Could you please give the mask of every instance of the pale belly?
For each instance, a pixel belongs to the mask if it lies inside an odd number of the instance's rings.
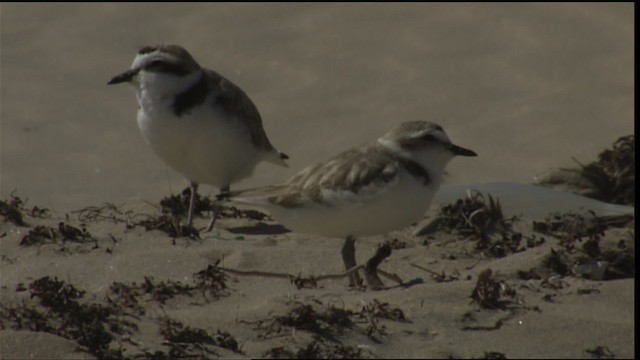
[[[222,119],[220,114],[208,109],[194,110],[189,114],[183,114],[179,119],[166,111],[152,111],[145,112],[138,110],[138,125],[145,139],[151,146],[156,154],[172,168],[190,180],[199,183],[209,184],[221,188],[251,175],[257,163],[261,160],[260,155],[252,146],[249,135],[242,127],[236,125],[233,119]]]
[[[431,203],[438,184],[426,187],[416,181],[405,178],[403,183],[397,183],[386,191],[370,198],[363,198],[358,201],[336,204],[332,207],[315,205],[301,208],[283,208],[272,206],[267,208],[276,220],[291,230],[296,232],[314,234],[330,237],[363,236],[368,236],[386,233],[404,228],[422,219]]]

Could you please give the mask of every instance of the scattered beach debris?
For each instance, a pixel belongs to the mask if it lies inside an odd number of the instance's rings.
[[[196,197],[194,205],[194,216],[201,216],[205,213],[210,213],[214,205],[222,208],[217,216],[224,218],[243,218],[260,221],[271,219],[270,215],[254,209],[240,209],[233,206],[223,206],[217,204],[208,197],[202,196],[196,192]],[[170,214],[176,217],[186,217],[188,211],[191,193],[191,188],[187,187],[178,195],[174,195],[164,198],[159,202],[162,208],[162,212],[166,214]]]
[[[612,149],[606,149],[598,155],[597,161],[584,165],[577,160],[573,159],[580,167],[576,169],[568,169],[562,168],[549,174],[538,181],[539,185],[575,193],[584,196],[610,203],[635,206],[635,135],[627,135],[620,138],[614,142]]]
[[[166,304],[167,301],[178,296],[183,296],[192,297],[194,292],[200,293],[207,302],[211,299],[218,299],[231,293],[226,283],[227,279],[227,275],[215,264],[210,265],[206,268],[193,274],[193,282],[187,283],[180,281],[169,280],[161,281],[156,280],[151,276],[145,276],[142,283],[133,282],[129,284],[117,282],[112,283],[107,300],[111,303],[134,310],[138,315],[142,315],[139,311],[143,311],[139,306],[138,298],[143,297],[147,297],[146,301],[152,300],[162,305]]]
[[[168,196],[160,200],[160,204],[163,214],[167,214],[177,218],[186,218],[190,203],[191,191],[191,187],[186,187],[180,194]],[[204,212],[210,212],[213,206],[211,200],[207,197],[202,196],[196,192],[193,211],[193,216],[202,216]]]
[[[114,204],[110,203],[106,203],[101,206],[90,206],[77,210],[71,212],[71,214],[75,214],[78,220],[82,223],[86,223],[98,221],[108,221],[114,223],[128,223],[129,220],[134,214],[132,210],[124,211]]]
[[[490,309],[504,309],[506,304],[512,303],[512,300],[501,300],[502,296],[507,296],[511,298],[515,298],[516,292],[505,283],[497,281],[492,278],[493,273],[491,269],[486,269],[479,274],[476,285],[471,295],[472,301],[478,304],[481,308]]]
[[[386,243],[380,246],[372,258],[365,264],[358,265],[342,273],[336,274],[329,274],[317,276],[302,277],[301,275],[296,275],[285,273],[281,273],[258,271],[250,271],[219,267],[220,270],[239,276],[255,276],[287,279],[299,289],[304,288],[313,288],[317,287],[320,281],[329,280],[334,280],[344,278],[355,272],[362,270],[365,266],[368,267],[370,272],[373,271],[401,285],[403,285],[402,279],[395,274],[386,272],[377,268],[381,261],[390,255],[390,245]]]
[[[319,300],[313,299],[312,303],[295,302],[295,306],[287,313],[283,315],[277,315],[269,319],[253,321],[243,321],[241,322],[255,326],[255,330],[261,331],[260,338],[265,339],[283,335],[284,332],[290,333],[294,331],[305,331],[333,342],[338,334],[350,329],[363,333],[373,340],[379,342],[378,335],[386,335],[385,326],[380,324],[380,320],[385,320],[403,322],[409,322],[401,309],[393,307],[388,303],[379,301],[375,299],[369,303],[365,303],[358,311],[349,310],[336,307],[330,304],[326,306]]]
[[[9,221],[19,226],[25,226],[26,224],[23,219],[23,216],[21,210],[22,200],[18,197],[12,195],[11,201],[0,200],[0,215],[4,217],[5,221]]]
[[[337,330],[351,327],[353,323],[351,319],[353,312],[335,307],[331,305],[323,311],[316,311],[314,307],[309,304],[297,303],[287,314],[275,316],[271,319],[252,322],[244,321],[246,323],[255,325],[257,330],[263,331],[259,338],[267,338],[280,335],[285,330],[298,330],[307,331],[324,337],[331,338]]]
[[[474,190],[467,193],[467,197],[443,206],[434,220],[418,231],[416,235],[428,235],[437,231],[443,231],[456,234],[459,239],[475,241],[475,249],[487,256],[500,258],[512,253],[526,250],[522,240],[526,240],[526,247],[531,247],[542,243],[538,239],[526,238],[520,233],[513,230],[511,225],[519,219],[514,216],[506,219],[503,214],[499,199],[489,194],[484,195],[478,191]]]
[[[237,341],[233,336],[226,331],[217,330],[215,334],[210,334],[207,330],[186,326],[184,326],[181,322],[164,317],[161,321],[160,332],[165,339],[164,344],[170,347],[168,358],[208,358],[206,354],[218,355],[215,347],[225,348],[239,354],[242,354]]]
[[[360,348],[346,345],[329,343],[323,338],[315,335],[312,340],[307,344],[299,348],[292,350],[287,349],[281,346],[272,348],[262,354],[261,358],[269,358],[306,359],[353,359],[372,358],[371,354]]]
[[[14,190],[10,195],[10,199],[0,200],[0,214],[6,223],[8,221],[18,226],[28,226],[25,220],[25,216],[29,216],[32,218],[48,218],[51,214],[49,209],[41,207],[33,206],[30,210],[25,207],[27,200],[23,200],[19,196],[15,195],[16,191]]]
[[[144,227],[146,231],[155,230],[159,230],[164,232],[172,238],[182,238],[199,239],[199,232],[195,227],[187,225],[180,225],[180,217],[164,214],[157,217],[148,215],[143,219],[131,223],[131,227],[138,226]]]
[[[483,356],[476,359],[507,359],[506,355],[503,353],[495,351],[485,351]]]
[[[75,341],[87,351],[100,359],[113,358],[117,359],[123,357],[121,351],[110,346],[117,335],[129,334],[136,329],[135,325],[118,316],[118,309],[96,303],[88,303],[82,300],[86,292],[55,278],[46,276],[32,282],[29,286],[31,297],[39,300],[37,305],[23,302],[19,305],[11,307],[4,304],[0,307],[0,319],[9,321],[12,329],[18,330],[45,331]]]
[[[634,223],[634,215],[598,216],[592,212],[585,215],[570,212],[568,213],[552,213],[542,222],[533,222],[533,230],[560,239],[560,249],[551,249],[550,253],[543,259],[543,265],[557,274],[565,276],[571,274],[585,277],[595,280],[602,280],[635,277],[635,239],[632,232],[628,232],[629,239],[621,239],[615,242],[610,241],[604,242],[606,232],[611,229],[626,228]]]
[[[41,225],[36,226],[32,229],[21,239],[20,244],[22,246],[29,246],[49,244],[53,244],[62,245],[61,251],[69,250],[64,247],[67,242],[71,242],[82,245],[91,245],[91,249],[99,249],[98,240],[91,235],[87,230],[85,225],[81,224],[79,228],[60,221],[57,227],[52,227]],[[80,248],[79,251],[83,252]]]
[[[448,275],[443,271],[439,273],[413,263],[408,263],[412,266],[424,271],[428,272],[431,276],[433,280],[439,283],[446,282],[456,281],[460,279],[460,274],[457,270],[452,273],[453,274]]]
[[[186,218],[190,200],[191,189],[187,187],[179,195],[172,195],[161,199],[160,203],[161,209],[161,215],[157,216],[142,214],[135,214],[125,213],[127,216],[126,221],[128,229],[137,226],[141,226],[148,230],[159,230],[164,232],[173,238],[181,238],[200,239],[200,233],[198,229],[192,226],[182,224],[183,219]],[[222,218],[241,218],[259,221],[270,220],[270,216],[257,210],[249,209],[241,209],[231,206],[221,206],[217,217]],[[210,212],[215,203],[209,198],[196,193],[196,197],[194,205],[194,216],[202,216],[205,212]],[[120,219],[116,216],[106,218]],[[122,212],[116,214],[122,214]]]
[[[615,354],[606,346],[597,346],[591,349],[586,349],[584,352],[588,354],[593,358],[598,359],[613,359],[615,358]]]
[[[173,281],[155,281],[152,277],[146,276],[142,284],[114,282],[110,287],[107,294],[102,302],[93,302],[85,300],[85,291],[58,279],[46,276],[32,282],[27,286],[20,284],[16,287],[16,292],[30,291],[30,301],[23,301],[14,305],[0,304],[0,330],[9,327],[15,330],[24,330],[48,332],[75,341],[85,350],[100,359],[136,358],[130,354],[124,354],[120,343],[128,338],[138,329],[136,324],[126,319],[139,319],[147,313],[141,304],[152,300],[162,305],[175,296],[190,296],[197,291],[216,298],[229,294],[225,283],[226,275],[211,265],[205,269],[194,274],[194,283],[184,283]],[[186,327],[174,322],[166,322],[162,328],[172,350],[164,357],[162,350],[152,354],[144,350],[146,355],[154,358],[173,358],[181,354],[190,354],[192,349],[184,344],[191,344],[198,348],[197,340],[240,353],[237,341],[227,332],[220,331],[211,335],[203,330]]]

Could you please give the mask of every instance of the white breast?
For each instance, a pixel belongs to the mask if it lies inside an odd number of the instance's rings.
[[[211,98],[207,98],[203,104],[192,109],[178,117],[172,109],[174,94],[168,90],[164,92],[161,90],[169,88],[168,84],[148,83],[139,90],[138,97],[140,107],[137,118],[139,127],[144,137],[158,156],[174,169],[192,181],[222,187],[251,175],[255,166],[261,159],[251,142],[249,133],[242,122],[210,107],[213,102]]]

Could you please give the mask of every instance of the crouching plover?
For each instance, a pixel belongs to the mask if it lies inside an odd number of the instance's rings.
[[[291,230],[298,232],[316,234],[329,237],[346,237],[342,250],[343,261],[348,270],[356,265],[354,241],[355,237],[381,234],[405,227],[421,219],[427,211],[438,188],[446,165],[455,155],[476,156],[475,152],[452,144],[441,126],[427,121],[411,121],[400,124],[376,141],[341,153],[325,161],[306,168],[283,184],[228,193],[228,200],[256,205],[270,212],[275,219]],[[378,289],[384,286],[376,273],[375,267],[368,264],[364,272],[368,287]],[[355,285],[361,281],[355,272],[350,278],[350,284]]]
[[[229,80],[212,70],[202,68],[185,49],[177,45],[146,46],[139,50],[130,69],[110,80],[107,84],[130,83],[134,87],[139,107],[137,118],[138,125],[144,137],[158,156],[174,169],[190,180],[191,194],[187,223],[192,224],[195,198],[199,182],[219,187],[221,193],[229,191],[230,184],[250,176],[258,162],[265,161],[287,167],[285,160],[289,157],[273,147],[263,129],[261,117],[256,107],[243,90]],[[216,208],[207,230],[213,227],[218,212]]]

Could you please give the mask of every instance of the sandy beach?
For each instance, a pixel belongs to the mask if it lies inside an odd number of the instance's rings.
[[[10,4],[0,5],[0,31],[0,359],[185,358],[634,358],[635,225],[633,204],[614,204],[535,185],[554,171],[590,163],[623,136],[634,134],[633,4],[584,3],[548,4]],[[341,151],[375,139],[400,122],[421,118],[441,124],[455,143],[478,152],[478,158],[451,161],[442,187],[424,220],[404,229],[357,240],[357,263],[363,264],[386,242],[393,250],[379,268],[400,278],[401,283],[382,277],[388,288],[378,291],[348,288],[346,277],[322,277],[342,274],[341,240],[291,232],[267,215],[253,209],[227,207],[212,232],[204,232],[209,213],[198,214],[193,233],[186,232],[160,203],[163,198],[179,199],[188,181],[163,163],[143,140],[135,120],[136,104],[132,89],[106,86],[107,80],[127,69],[140,46],[172,42],[186,47],[203,66],[215,69],[242,87],[257,105],[272,143],[291,156],[288,170],[261,164],[250,178],[232,186],[237,189],[272,184]],[[202,186],[203,202],[218,190]]]

